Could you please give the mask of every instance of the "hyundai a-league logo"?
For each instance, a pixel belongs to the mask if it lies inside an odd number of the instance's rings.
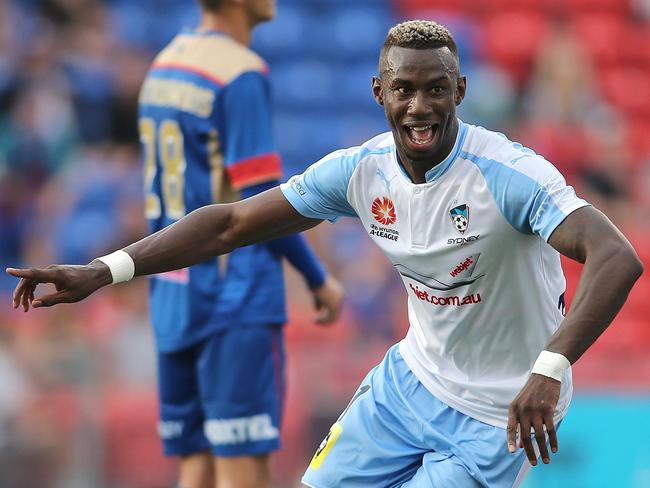
[[[394,205],[392,201],[387,197],[376,197],[373,202],[371,208],[374,218],[380,223],[384,225],[390,225],[395,223],[397,219]]]
[[[452,222],[457,230],[462,234],[464,234],[468,227],[469,223],[469,206],[465,204],[462,204],[451,209],[449,212]]]

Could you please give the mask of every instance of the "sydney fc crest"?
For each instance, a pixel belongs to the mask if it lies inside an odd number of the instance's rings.
[[[456,206],[449,211],[450,217],[455,228],[459,231],[461,235],[465,233],[469,225],[469,206],[465,204]]]

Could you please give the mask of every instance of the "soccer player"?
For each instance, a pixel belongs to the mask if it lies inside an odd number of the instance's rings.
[[[279,432],[284,389],[283,323],[287,322],[281,257],[286,257],[303,275],[322,311],[317,321],[328,324],[338,316],[342,292],[333,278],[325,276],[324,270],[298,233],[266,244],[257,244],[236,249],[221,261],[214,257],[179,271],[154,275],[150,285],[150,308],[157,349],[160,404],[159,431],[166,455],[180,457],[179,485],[184,488],[215,487],[215,477],[220,486],[256,488],[270,486],[270,453],[279,448]],[[273,145],[267,68],[263,60],[247,47],[254,26],[275,16],[274,0],[200,0],[202,15],[198,29],[182,32],[156,57],[141,89],[139,126],[145,165],[145,210],[152,232],[161,230],[193,210],[212,203],[232,202],[277,186],[281,175],[280,159]]]
[[[579,198],[551,163],[503,135],[459,121],[455,113],[466,92],[466,78],[461,75],[456,44],[448,29],[432,21],[409,21],[391,28],[385,41],[372,87],[375,99],[384,108],[391,130],[355,147],[330,154],[281,187],[235,204],[206,206],[152,236],[84,266],[53,266],[43,269],[7,270],[21,279],[14,293],[14,307],[45,306],[80,300],[102,286],[143,275],[180,268],[246,244],[305,229],[343,215],[357,217],[374,242],[385,252],[403,278],[407,294],[410,327],[406,337],[388,351],[384,360],[370,372],[317,451],[302,481],[311,487],[502,487],[518,485],[539,456],[545,464],[558,449],[557,428],[567,410],[572,390],[570,363],[575,363],[612,321],[643,268],[630,243],[603,214]],[[585,264],[571,310],[564,316],[565,283],[560,264],[560,253]],[[33,292],[39,282],[55,282],[58,292],[36,298]]]

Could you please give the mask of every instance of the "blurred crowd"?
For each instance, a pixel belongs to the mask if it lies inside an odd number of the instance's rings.
[[[529,146],[558,166],[582,196],[602,209],[631,238],[647,267],[650,262],[650,1],[637,0],[280,0],[278,20],[261,27],[253,46],[269,61],[275,98],[276,130],[287,178],[333,149],[358,144],[386,127],[382,111],[370,97],[370,76],[374,74],[378,52],[388,27],[402,18],[430,18],[449,26],[458,39],[462,69],[468,77],[468,94],[460,113],[464,121],[499,130]],[[142,180],[137,129],[138,88],[155,53],[181,28],[194,26],[199,16],[194,2],[175,0],[0,0],[0,263],[2,267],[35,266],[54,262],[83,263],[143,236],[147,232],[142,210]],[[154,488],[173,485],[174,465],[162,459],[156,435],[155,357],[148,323],[145,279],[108,289],[82,304],[24,314],[9,308],[13,280],[0,273],[0,485],[4,488],[112,487]],[[312,326],[312,306],[298,277],[290,272],[289,391],[284,432],[286,451],[277,459],[278,487],[291,485],[368,368],[379,361],[387,345],[402,337],[407,327],[405,298],[400,279],[354,221],[345,218],[341,223],[321,225],[307,235],[328,266],[347,288],[347,309],[342,322],[329,331]],[[650,325],[646,305],[650,284],[646,273],[620,317],[577,368],[577,388],[650,392]],[[580,266],[566,262],[570,290],[575,288]]]

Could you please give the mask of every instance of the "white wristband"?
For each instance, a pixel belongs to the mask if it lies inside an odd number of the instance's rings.
[[[533,366],[531,373],[543,375],[557,380],[561,382],[563,378],[564,371],[570,367],[571,365],[568,359],[561,354],[543,350],[538,357]]]
[[[133,278],[135,271],[135,263],[129,254],[122,250],[118,250],[108,255],[97,258],[109,267],[113,279],[112,283],[117,283],[129,281]]]

